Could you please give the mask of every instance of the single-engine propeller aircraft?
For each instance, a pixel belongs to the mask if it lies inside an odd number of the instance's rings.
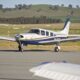
[[[51,62],[53,63],[49,63],[41,64],[38,66],[31,69],[30,68],[30,72],[32,72],[34,76],[37,76],[50,79],[53,80],[80,80],[80,65],[78,64],[67,63],[59,62]]]
[[[38,28],[39,29],[35,28],[37,29],[31,29],[29,32],[20,34],[16,34],[14,38],[0,36],[0,39],[4,40],[15,41],[18,43],[18,47],[19,51],[23,51],[23,46],[30,44],[33,45],[48,45],[49,44],[54,45],[55,44],[56,45],[54,49],[55,52],[58,52],[60,50],[60,46],[59,46],[61,42],[75,41],[79,41],[80,40],[80,36],[78,35],[69,35],[69,29],[70,25],[71,21],[70,23],[70,18],[67,18],[66,23],[65,21],[64,27],[61,31],[57,31],[57,32],[49,30]]]

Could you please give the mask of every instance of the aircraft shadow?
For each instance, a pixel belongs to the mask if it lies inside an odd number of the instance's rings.
[[[32,50],[33,49],[29,50],[25,50],[22,52],[54,52],[54,50],[46,50],[36,49]],[[0,52],[19,52],[21,51],[15,50],[11,50],[3,49],[5,50],[0,50]],[[66,51],[63,50],[55,53],[67,52],[73,52],[73,51],[68,51],[64,50]],[[78,52],[79,51],[75,51],[74,52]]]
[[[44,52],[49,51],[51,50],[25,50],[22,52]],[[0,52],[19,52],[21,51],[15,50],[0,50]]]

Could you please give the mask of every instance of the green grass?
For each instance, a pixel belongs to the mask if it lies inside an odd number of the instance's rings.
[[[0,24],[0,35],[9,36],[14,36],[16,34],[26,32],[33,28],[40,28],[52,30],[58,31],[62,29],[64,24],[62,23],[58,23],[60,24],[29,24],[17,25],[13,24],[15,25],[9,24]],[[70,34],[80,34],[80,23],[72,23],[70,27]]]
[[[62,29],[63,27],[63,23],[58,23],[60,24],[31,24],[21,25],[17,25],[13,24],[15,25],[9,24],[0,24],[0,36],[13,36],[13,38],[15,34],[21,33],[29,31],[29,29],[34,28],[42,28],[52,30],[58,31]],[[80,51],[80,41],[78,42],[73,42],[61,43],[61,45],[62,49],[67,51],[71,49],[73,49],[75,51]],[[14,42],[0,40],[0,46],[5,49],[7,48],[10,49],[17,49],[17,44]],[[80,23],[72,23],[72,25],[70,27],[70,34],[80,34]],[[51,45],[48,45],[44,46],[27,46],[27,49],[39,49],[46,50],[44,49],[49,50],[53,50],[53,46]]]

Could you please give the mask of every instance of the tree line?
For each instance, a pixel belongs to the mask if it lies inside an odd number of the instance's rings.
[[[0,4],[0,9],[7,9],[5,10],[10,9],[28,9],[32,7],[32,4],[28,5],[24,4],[18,4],[13,7],[15,8],[4,8],[3,4]],[[58,5],[50,5],[49,7],[52,9],[56,9],[60,6]],[[73,8],[73,6],[74,5],[70,4],[69,3],[68,8]],[[65,5],[63,4],[61,4],[61,7],[65,7]],[[76,5],[76,8],[80,8],[80,6],[78,5]]]
[[[47,18],[46,16],[42,16],[40,17],[33,17],[29,18],[31,17],[27,18],[23,17],[15,18],[0,18],[0,23],[4,23],[13,24],[36,24],[45,23],[43,24],[48,23],[59,23],[63,21],[61,19]]]
[[[34,16],[32,17],[23,17],[9,18],[0,18],[0,23],[4,23],[15,24],[34,24],[47,23],[59,23],[63,21],[60,19],[51,18],[50,16],[50,18],[45,16],[36,17]],[[18,9],[19,10],[24,9],[28,9],[32,8],[32,5],[20,4],[14,6],[16,7],[12,8],[3,8],[3,6],[4,5],[0,4],[0,10],[1,10],[5,13],[7,11],[9,11],[15,9],[15,10]],[[58,10],[60,6],[58,5],[49,5],[49,9],[52,10]],[[69,8],[71,9],[71,14],[74,14],[74,12],[72,8],[73,8],[73,5],[69,4],[68,7]],[[40,8],[36,11],[39,12],[43,9]],[[61,7],[65,7],[63,3],[61,6]],[[79,5],[76,5],[76,8],[79,8]]]

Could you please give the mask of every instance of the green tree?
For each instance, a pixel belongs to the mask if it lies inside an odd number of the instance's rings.
[[[61,7],[64,7],[64,4],[61,4]]]
[[[73,8],[72,4],[69,4],[68,8],[69,6],[69,8]]]
[[[79,5],[76,5],[76,8],[79,8]]]
[[[1,3],[0,5],[0,9],[3,9],[3,5]]]

